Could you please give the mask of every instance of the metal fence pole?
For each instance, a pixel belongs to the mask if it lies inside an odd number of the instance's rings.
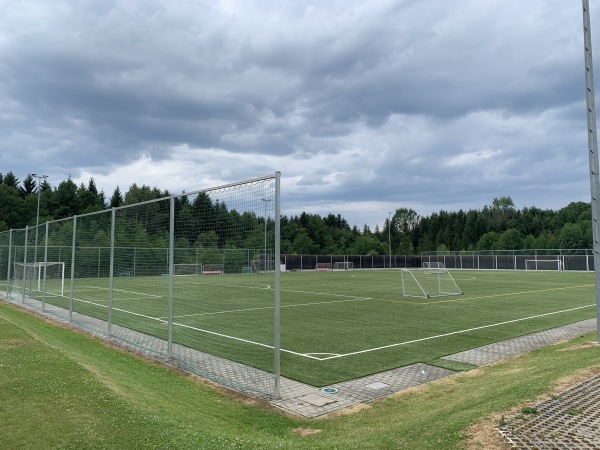
[[[10,287],[11,287],[10,283],[11,277],[12,255],[12,243],[13,231],[12,228],[9,232],[9,242],[8,257],[7,278],[7,297],[10,301],[11,297],[10,292],[11,291]]]
[[[113,335],[112,334],[112,319],[113,303],[114,269],[114,259],[115,239],[116,217],[116,209],[114,206],[111,211],[111,233],[110,240],[109,263],[109,281],[108,314],[108,327],[107,331],[109,336]]]
[[[28,234],[29,228],[30,227],[26,226],[25,231],[24,251],[23,266],[23,279],[22,296],[21,301],[23,304],[25,300],[26,290],[26,286],[27,266],[27,262],[28,240]]]
[[[595,104],[593,70],[592,45],[589,6],[589,0],[582,0],[583,12],[584,46],[586,89],[586,95],[588,138],[588,149],[591,193],[592,218],[593,238],[594,262],[596,297],[596,302],[598,337],[600,343],[600,174],[598,153],[597,130]]]
[[[274,300],[275,304],[274,325],[274,399],[280,399],[280,256],[280,172],[276,172],[275,177],[275,218],[274,216],[275,224],[275,296]]]
[[[73,314],[74,290],[75,263],[76,239],[77,217],[76,214],[73,218],[73,228],[71,256],[70,289],[69,314],[69,322],[71,322]]]
[[[174,242],[175,220],[175,199],[173,195],[170,196],[170,213],[169,246],[169,272],[168,295],[168,341],[167,356],[171,359],[173,352],[173,300],[174,288],[173,284],[174,270]]]
[[[43,277],[42,300],[42,309],[44,312],[45,308],[46,290],[47,270],[48,248],[49,226],[49,222],[46,222],[45,227],[45,232],[44,255],[44,273]]]

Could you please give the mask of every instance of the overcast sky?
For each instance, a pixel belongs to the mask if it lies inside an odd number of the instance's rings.
[[[117,1],[105,0],[0,0],[0,173],[11,171],[21,180],[30,172],[47,174],[52,187],[68,177],[87,184],[91,176],[109,198],[117,184],[124,193],[133,182],[180,193],[282,171],[282,214],[341,214],[352,225],[382,225],[389,212],[404,206],[425,215],[441,210],[481,209],[496,197],[511,196],[518,208],[529,206],[558,209],[573,201],[590,201],[581,0],[316,0],[161,0]],[[596,61],[600,61],[600,10],[592,5],[592,28]]]

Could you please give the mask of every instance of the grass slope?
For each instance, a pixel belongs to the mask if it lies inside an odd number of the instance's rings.
[[[263,406],[219,392],[171,370],[109,347],[96,340],[71,330],[55,326],[5,303],[0,303],[0,444],[0,448],[91,448],[232,449],[298,448],[331,449],[362,448],[443,449],[462,448],[465,444],[467,427],[489,414],[506,411],[516,404],[532,399],[551,387],[553,381],[570,373],[600,364],[600,347],[579,345],[596,338],[589,335],[500,363],[454,376],[371,404],[369,408],[351,415],[305,421],[283,416]],[[293,432],[299,428],[321,431],[315,434],[303,435]]]

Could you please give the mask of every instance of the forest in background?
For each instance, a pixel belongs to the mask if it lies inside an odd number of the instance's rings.
[[[305,213],[298,215],[281,217],[281,252],[289,254],[387,255],[391,240],[391,253],[395,255],[409,255],[427,251],[552,249],[587,249],[592,247],[591,204],[584,202],[573,202],[556,211],[534,207],[516,209],[510,196],[496,198],[479,210],[440,211],[423,217],[411,208],[398,207],[390,219],[385,216],[383,227],[372,230],[366,225],[361,228],[351,225],[340,215],[329,214],[325,216]],[[97,187],[92,177],[87,184],[76,185],[70,178],[53,187],[43,178],[40,186],[40,224],[50,221],[169,196],[169,192],[155,187],[132,185],[123,195],[118,186],[109,198]],[[29,174],[21,181],[10,171],[5,174],[0,173],[0,231],[35,225],[38,200],[37,180]],[[226,204],[213,203],[207,196],[202,198],[203,206],[225,221],[235,222],[241,215],[235,211],[229,211]],[[248,237],[252,242],[241,243],[254,249],[260,241],[264,218],[251,216],[255,222],[256,236]],[[227,243],[216,238],[216,245],[224,247]],[[195,205],[183,204],[180,208],[191,208]],[[197,241],[196,237],[190,237],[190,245]]]

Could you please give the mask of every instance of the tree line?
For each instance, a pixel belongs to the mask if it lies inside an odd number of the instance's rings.
[[[409,208],[400,207],[382,221],[383,225],[372,230],[366,224],[361,228],[351,225],[340,215],[329,214],[325,216],[306,213],[281,217],[281,252],[291,254],[328,254],[385,255],[391,253],[397,255],[418,254],[423,251],[446,251],[546,249],[584,249],[592,247],[591,204],[584,202],[573,202],[556,211],[534,207],[516,208],[510,195],[493,199],[492,203],[477,210],[441,211],[424,216]],[[262,248],[264,218],[257,215],[229,210],[226,204],[212,201],[207,195],[199,195],[191,205],[183,196],[177,203],[176,212],[180,216],[191,215],[201,210],[207,219],[193,227],[175,230],[180,245],[201,246]],[[97,187],[92,177],[87,184],[77,185],[69,178],[52,187],[44,178],[39,185],[39,219],[40,223],[137,203],[169,196],[170,192],[154,187],[133,185],[123,194],[118,186],[109,198]],[[0,231],[36,225],[38,198],[37,180],[29,174],[21,182],[12,172],[0,175]],[[163,240],[165,236],[152,235],[159,232],[138,224],[137,240],[149,242],[155,239]],[[216,224],[236,224],[243,223],[247,232],[234,238],[225,234],[225,229],[242,229],[238,227],[214,226]],[[151,220],[167,225],[166,218],[159,214]]]

